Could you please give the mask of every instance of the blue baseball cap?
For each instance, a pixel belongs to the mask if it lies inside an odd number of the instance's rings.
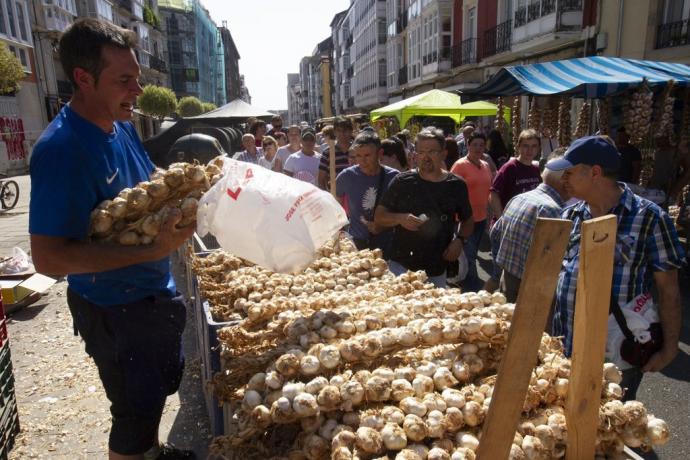
[[[546,168],[553,171],[559,171],[567,169],[580,164],[591,165],[589,166],[598,165],[604,169],[616,171],[620,168],[620,155],[616,147],[600,136],[590,136],[576,139],[568,148],[562,158],[552,160],[546,164]]]

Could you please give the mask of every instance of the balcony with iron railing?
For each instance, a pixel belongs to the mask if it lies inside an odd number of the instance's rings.
[[[684,19],[686,20],[672,22],[658,25],[657,30],[655,49],[659,49],[679,46],[690,45],[690,19]]]
[[[489,57],[504,52],[509,51],[511,46],[512,30],[512,21],[510,19],[494,27],[487,30],[484,34],[482,57],[483,58]]]
[[[166,64],[164,60],[157,56],[153,55],[151,55],[149,59],[149,67],[154,70],[158,71],[162,73],[168,73]]]
[[[515,11],[513,19],[512,46],[519,45],[534,38],[557,32],[580,32],[582,27],[583,0],[531,0],[526,4]],[[490,44],[485,45],[489,47],[486,52],[490,51]],[[559,37],[564,40],[568,37]]]
[[[469,64],[477,63],[478,61],[477,45],[478,41],[477,38],[469,38],[464,40],[459,44],[452,47],[451,52],[451,57],[452,67],[456,67]]]

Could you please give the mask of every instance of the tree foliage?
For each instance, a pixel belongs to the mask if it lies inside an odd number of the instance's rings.
[[[138,97],[137,104],[144,114],[155,117],[162,118],[169,115],[177,109],[177,99],[175,94],[171,89],[152,85],[148,85],[143,88],[142,94]]]
[[[203,109],[202,102],[197,98],[193,96],[188,96],[180,99],[178,103],[177,110],[180,116],[185,117],[190,117],[199,115],[203,113]]]
[[[14,53],[12,53],[4,42],[0,42],[0,94],[8,94],[13,93],[19,90],[20,86],[19,82],[25,78],[25,75],[23,67],[21,63]]]
[[[205,113],[211,111],[217,108],[217,106],[213,103],[208,102],[204,102],[202,103],[203,113]]]

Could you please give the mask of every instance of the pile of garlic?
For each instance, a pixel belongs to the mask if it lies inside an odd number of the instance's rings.
[[[256,285],[235,300],[241,321],[218,331],[222,369],[211,381],[216,396],[233,410],[226,434],[213,440],[210,454],[227,458],[334,459],[475,459],[514,310],[501,293],[463,293],[456,289],[439,289],[428,283],[424,272],[409,272],[396,278],[387,270],[379,277],[370,277],[358,285],[341,271],[334,287],[330,283],[320,291],[303,288],[320,273],[332,274],[333,266],[361,273],[381,265],[380,252],[332,249],[330,255],[319,259],[306,272],[289,279],[289,291],[277,292],[269,274],[257,272]],[[523,405],[522,417],[511,448],[510,460],[564,458],[567,432],[564,411],[570,379],[570,360],[564,357],[559,339],[544,334]],[[664,443],[669,435],[667,424],[648,414],[639,402],[622,403],[621,375],[614,365],[606,364],[604,370],[596,453],[609,458],[620,456],[624,445],[646,448]],[[220,283],[229,283],[248,266],[242,260],[226,255],[211,255],[215,261],[196,261],[197,269]],[[294,285],[303,289],[293,292]]]
[[[183,216],[177,227],[183,227],[195,222],[199,198],[221,177],[222,158],[218,157],[205,166],[186,163],[174,163],[166,170],[158,169],[153,173],[149,181],[142,182],[131,188],[125,188],[115,198],[101,202],[91,213],[89,236],[95,241],[110,242],[128,246],[151,243],[158,234],[164,219],[171,208],[179,208]]]
[[[589,132],[590,118],[590,110],[591,106],[590,102],[586,101],[581,106],[575,131],[574,136],[576,139],[587,136]]]
[[[653,93],[642,86],[632,91],[624,108],[624,125],[630,138],[630,142],[639,146],[644,141],[649,131],[653,109]]]
[[[557,139],[560,146],[568,146],[571,141],[571,104],[571,98],[567,97],[563,97],[559,103],[558,110],[558,118]]]

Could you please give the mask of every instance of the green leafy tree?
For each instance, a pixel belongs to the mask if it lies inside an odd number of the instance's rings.
[[[0,94],[8,94],[13,93],[19,90],[20,86],[19,82],[25,78],[24,68],[14,53],[12,53],[4,42],[0,42]]]
[[[197,98],[193,96],[188,96],[180,99],[178,102],[177,110],[180,116],[185,117],[190,117],[199,115],[203,113],[203,109],[202,102]]]
[[[137,98],[137,104],[144,114],[155,117],[162,118],[169,115],[177,109],[177,99],[175,94],[171,89],[152,85],[148,85],[143,88],[142,94]]]
[[[213,103],[208,102],[204,102],[202,103],[203,113],[205,113],[211,111],[217,108],[217,106]]]

